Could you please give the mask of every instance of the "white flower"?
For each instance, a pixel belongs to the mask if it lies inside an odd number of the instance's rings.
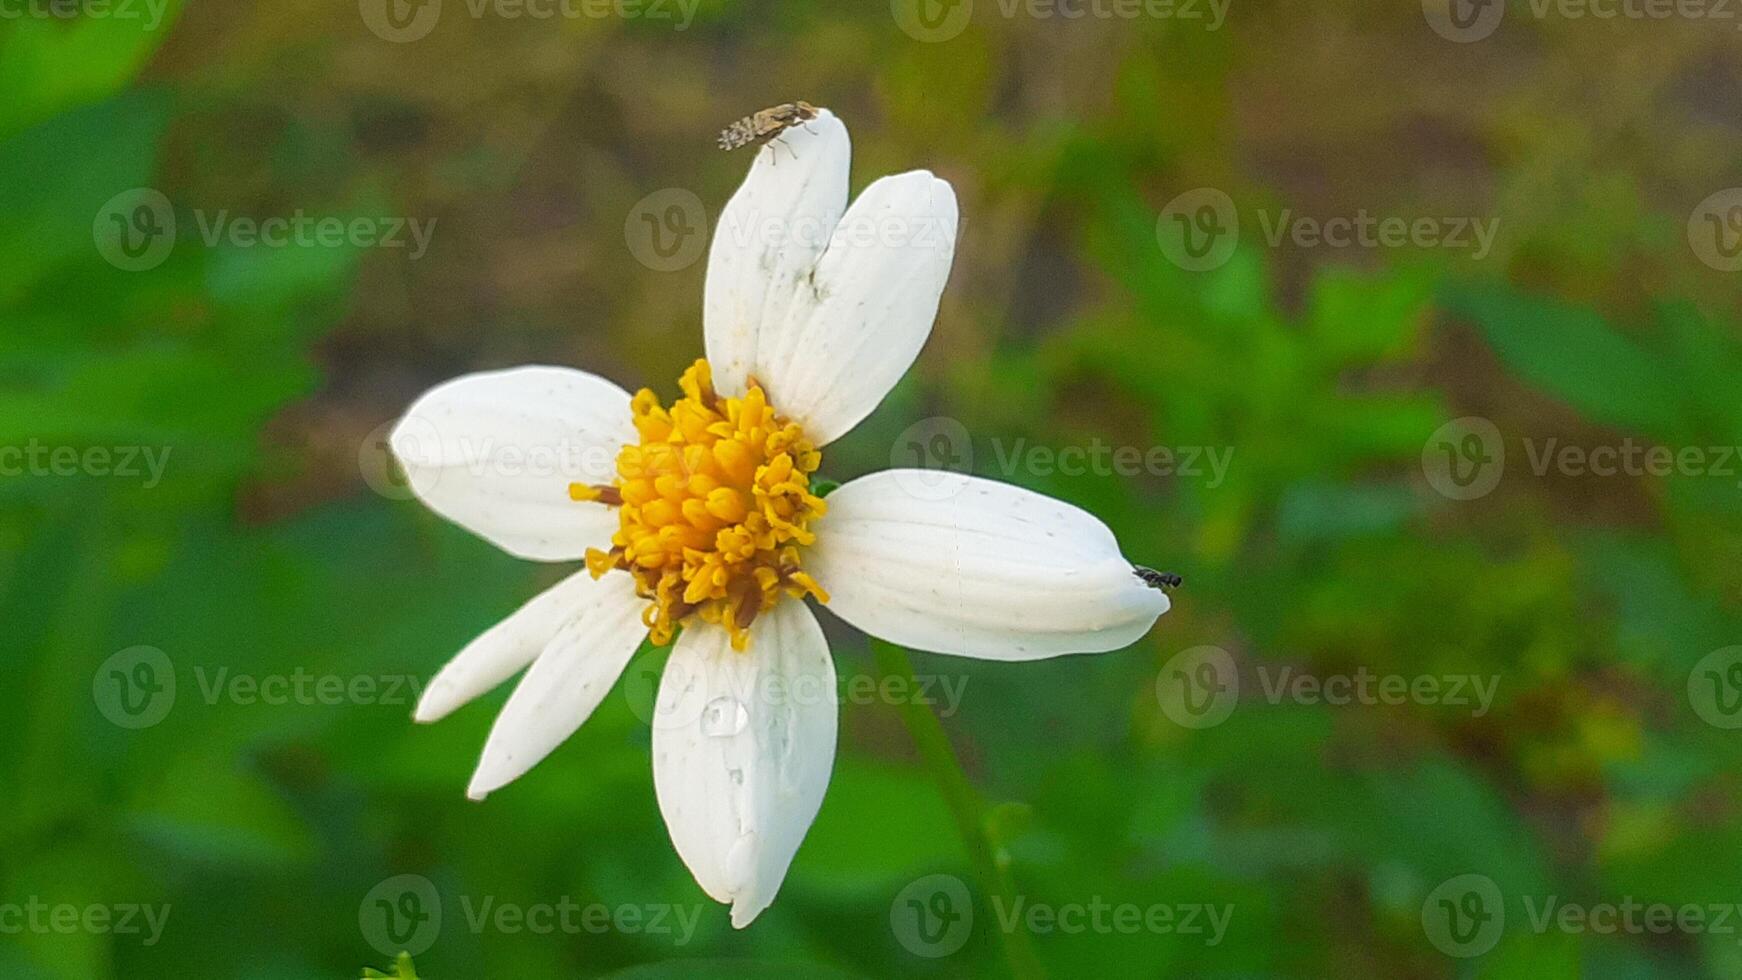
[[[684,374],[684,397],[667,409],[648,390],[633,396],[601,377],[564,367],[529,367],[464,376],[429,391],[410,408],[390,440],[416,494],[432,509],[522,558],[588,563],[464,648],[431,682],[415,718],[431,723],[526,668],[491,733],[468,792],[477,799],[523,775],[577,729],[606,695],[645,637],[664,643],[682,626],[661,682],[652,742],[656,796],[677,851],[708,895],[732,905],[732,924],[742,928],[771,903],[824,794],[836,749],[837,703],[832,659],[806,593],[861,630],[921,650],[1008,661],[1119,649],[1139,639],[1170,604],[1133,571],[1106,525],[1079,508],[1014,486],[950,473],[891,470],[846,483],[821,502],[809,488],[823,448],[868,415],[913,362],[929,334],[952,259],[958,215],[952,187],[924,170],[881,178],[846,208],[850,145],[845,126],[827,110],[759,151],[747,178],[719,218],[707,269],[704,315],[706,360]]]

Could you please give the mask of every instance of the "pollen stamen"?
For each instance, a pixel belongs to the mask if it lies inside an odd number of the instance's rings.
[[[669,643],[679,623],[692,616],[728,629],[734,649],[745,650],[753,620],[785,596],[813,596],[826,603],[829,595],[801,568],[800,549],[816,540],[808,525],[827,510],[824,501],[811,492],[811,481],[821,457],[798,425],[778,415],[768,403],[766,392],[752,377],[742,398],[723,397],[715,390],[707,361],[698,359],[679,379],[684,396],[666,409],[651,390],[638,391],[630,405],[640,444],[624,446],[617,459],[617,478],[611,486],[570,485],[570,498],[619,506],[619,525],[610,550],[589,549],[585,563],[595,579],[617,568],[634,576],[638,594],[651,601],[642,616],[655,644]]]

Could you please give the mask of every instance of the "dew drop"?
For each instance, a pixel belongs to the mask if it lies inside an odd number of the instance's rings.
[[[731,737],[743,731],[748,722],[748,711],[738,700],[729,696],[721,696],[710,701],[704,708],[701,720],[702,732],[711,737]]]

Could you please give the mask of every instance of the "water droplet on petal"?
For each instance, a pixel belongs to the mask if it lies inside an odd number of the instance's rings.
[[[749,721],[747,709],[735,698],[728,696],[721,696],[710,701],[704,708],[701,720],[702,732],[711,737],[732,737],[743,731]]]

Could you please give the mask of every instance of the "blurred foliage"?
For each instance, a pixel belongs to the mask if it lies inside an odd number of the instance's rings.
[[[1448,501],[1423,480],[1421,447],[1447,419],[1480,414],[1517,438],[1705,447],[1742,443],[1738,281],[1695,260],[1681,232],[1693,204],[1740,179],[1742,82],[1731,33],[1700,22],[1514,19],[1480,45],[1443,42],[1413,6],[1238,4],[1218,32],[1177,21],[1009,18],[985,2],[961,37],[921,44],[898,30],[886,4],[705,3],[685,30],[648,20],[447,16],[426,39],[396,45],[371,34],[350,4],[172,4],[157,31],[125,19],[0,19],[0,446],[167,447],[162,484],[116,476],[0,477],[0,614],[15,682],[0,687],[14,742],[0,759],[0,902],[152,903],[172,910],[160,943],[94,930],[0,935],[0,976],[338,978],[384,958],[359,930],[359,900],[386,877],[420,873],[446,897],[705,906],[693,942],[626,932],[537,935],[465,929],[458,908],[420,962],[431,977],[770,975],[1002,976],[1005,961],[990,927],[948,958],[916,958],[890,932],[890,898],[919,875],[974,876],[970,854],[891,704],[846,704],[834,783],[776,905],[742,933],[695,886],[665,839],[631,687],[659,666],[650,652],[577,737],[513,789],[471,805],[462,792],[501,693],[437,726],[413,728],[407,704],[274,706],[203,694],[210,674],[427,678],[449,654],[559,572],[510,560],[381,487],[380,427],[429,384],[466,370],[541,360],[664,389],[699,351],[702,265],[654,273],[624,247],[624,217],[646,193],[681,186],[718,210],[747,162],[712,150],[712,132],[748,109],[798,96],[835,108],[854,130],[854,188],[885,172],[927,166],[957,185],[965,230],[934,338],[909,380],[824,462],[835,479],[889,465],[907,425],[941,414],[972,432],[976,468],[1079,503],[1105,519],[1134,559],[1183,573],[1187,586],[1149,639],[1122,654],[1013,665],[915,655],[918,672],[967,677],[961,711],[943,721],[979,793],[1022,804],[1004,858],[1020,892],[1036,902],[1233,903],[1224,942],[1171,934],[1033,936],[1036,955],[1055,976],[1736,976],[1733,935],[1608,936],[1513,928],[1480,960],[1453,961],[1423,938],[1421,902],[1439,881],[1478,871],[1511,893],[1588,901],[1735,902],[1742,873],[1742,742],[1688,709],[1688,670],[1742,635],[1742,501],[1734,477],[1537,477],[1520,465],[1481,500]],[[1253,213],[1494,215],[1501,229],[1493,256],[1271,247],[1252,233],[1218,270],[1183,272],[1156,245],[1156,214],[1178,192],[1208,184]],[[1243,703],[1223,725],[1188,731],[1162,714],[1153,682],[1163,662],[1198,643],[1227,648],[1242,668],[1498,675],[1494,710]],[[199,216],[289,214],[434,218],[431,251],[205,244]],[[1086,446],[1231,447],[1226,480],[1001,470],[1001,446]],[[170,199],[183,231],[161,266],[123,272],[93,247],[93,221],[117,194],[143,186]],[[104,718],[92,682],[114,653],[143,644],[168,655],[182,688],[163,722],[132,731]],[[862,637],[830,625],[842,674],[876,674]]]

